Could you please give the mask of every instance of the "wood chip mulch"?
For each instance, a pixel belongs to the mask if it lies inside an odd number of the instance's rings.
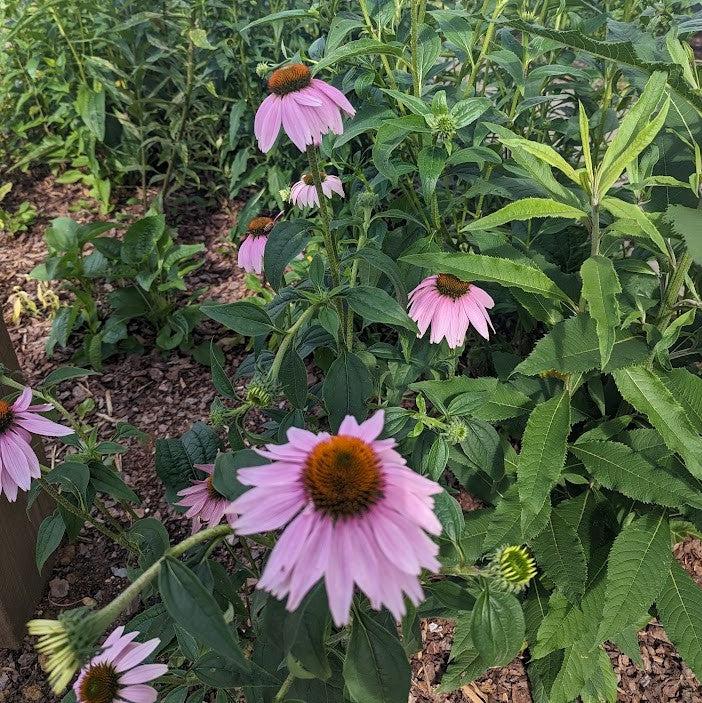
[[[154,349],[145,353],[110,358],[102,374],[65,387],[59,399],[72,408],[90,396],[96,404],[89,418],[106,432],[118,421],[132,422],[153,437],[145,447],[135,443],[122,460],[123,479],[143,498],[138,513],[164,519],[174,540],[186,534],[189,526],[169,509],[154,471],[153,438],[179,435],[197,420],[206,420],[215,394],[208,370],[190,356],[176,352],[164,356]],[[11,208],[28,199],[40,213],[28,232],[3,240],[3,256],[0,265],[0,297],[16,352],[29,383],[37,382],[52,369],[67,362],[70,354],[59,351],[53,359],[47,359],[43,347],[51,322],[44,317],[24,317],[17,326],[10,325],[11,306],[6,303],[16,285],[35,297],[36,285],[25,276],[46,254],[42,235],[49,221],[58,216],[71,216],[83,222],[95,218],[96,207],[80,184],[58,185],[46,174],[19,178],[5,205]],[[38,617],[55,617],[62,609],[86,605],[104,606],[127,584],[124,552],[93,532],[85,529],[77,543],[60,548],[45,594],[35,611]],[[507,667],[490,670],[477,681],[451,694],[434,693],[448,662],[453,626],[447,619],[423,622],[423,651],[413,658],[413,682],[409,703],[531,703],[523,659],[517,658]],[[619,680],[619,700],[628,703],[702,703],[702,687],[674,650],[661,627],[652,622],[639,636],[643,667],[636,667],[626,656],[613,649],[609,652]],[[205,297],[228,303],[247,294],[243,273],[237,269],[228,233],[235,220],[235,207],[223,207],[214,212],[180,206],[172,216],[182,242],[203,242],[206,246],[206,264],[189,278],[190,288],[205,287]],[[19,651],[0,650],[0,703],[59,703],[49,690],[28,636]],[[677,558],[702,587],[702,543],[690,538],[676,548]],[[229,369],[234,370],[246,351],[233,343],[225,348]],[[202,339],[220,335],[215,327],[206,327]],[[138,215],[138,206],[124,205],[118,211]],[[463,495],[463,509],[473,509],[478,503]],[[113,504],[115,518],[122,518]]]

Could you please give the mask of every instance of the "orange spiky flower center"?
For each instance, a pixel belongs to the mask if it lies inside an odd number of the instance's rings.
[[[114,666],[111,662],[101,662],[90,666],[79,686],[79,699],[85,703],[111,703],[116,698],[119,687],[119,675]]]
[[[9,429],[13,422],[14,418],[12,408],[8,402],[4,400],[0,400],[0,433],[2,433]]]
[[[294,63],[275,70],[268,80],[268,87],[271,92],[281,96],[300,90],[310,85],[312,78],[311,73],[308,67],[301,63]]]
[[[468,292],[471,284],[462,280],[451,274],[442,273],[437,276],[436,285],[436,290],[442,295],[454,299],[458,299]]]
[[[274,219],[267,217],[256,217],[251,220],[247,226],[247,235],[260,236],[268,234],[274,223]]]

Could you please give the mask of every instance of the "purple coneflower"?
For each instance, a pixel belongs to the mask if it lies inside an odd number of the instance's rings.
[[[246,234],[239,247],[237,263],[239,267],[243,268],[246,272],[260,274],[263,269],[263,261],[265,248],[269,234],[275,222],[272,218],[266,217],[256,217],[250,221],[247,227]]]
[[[430,343],[440,343],[444,337],[450,348],[457,348],[463,344],[468,328],[472,324],[481,336],[488,340],[489,336],[488,327],[494,331],[488,312],[494,305],[493,298],[482,289],[471,283],[463,281],[451,274],[442,273],[425,278],[409,295],[409,316],[418,324],[419,338],[423,336],[431,325]]]
[[[160,644],[158,637],[141,644],[132,642],[140,632],[124,633],[124,627],[117,627],[103,644],[101,652],[92,659],[81,671],[73,687],[78,703],[154,703],[157,699],[157,693],[154,688],[146,684],[167,673],[168,667],[162,664],[142,664]]]
[[[0,400],[0,496],[3,492],[11,503],[17,499],[18,489],[25,491],[29,490],[32,478],[39,478],[41,474],[39,461],[30,444],[31,438],[30,433],[42,436],[64,436],[73,434],[74,430],[47,419],[36,413],[52,410],[52,404],[31,405],[32,393],[30,387],[25,387],[17,399],[11,404],[4,400]]]
[[[330,131],[340,135],[343,131],[342,111],[351,116],[355,115],[355,110],[342,92],[322,80],[313,78],[308,67],[300,63],[294,63],[278,69],[273,72],[268,81],[268,87],[271,92],[262,102],[255,116],[254,131],[260,148],[264,153],[269,151],[277,138],[281,125],[294,144],[302,151],[306,151],[307,145],[320,145],[322,136]]]
[[[377,440],[383,429],[384,413],[381,409],[360,425],[349,415],[341,424],[338,434],[314,433],[293,427],[288,430],[286,445],[268,445],[257,453],[273,461],[269,465],[238,470],[239,481],[254,487],[233,502],[233,508],[239,515],[233,526],[239,534],[252,534],[286,527],[270,555],[259,585],[279,599],[287,596],[287,610],[294,611],[315,583],[323,576],[334,622],[339,626],[348,622],[354,583],[366,594],[375,610],[385,606],[398,620],[405,612],[404,594],[416,605],[424,598],[419,579],[421,569],[438,570],[438,547],[427,534],[440,535],[441,526],[433,511],[433,495],[441,491],[440,486],[409,469],[405,461],[394,449],[394,439]]]
[[[300,207],[310,206],[314,205],[319,206],[319,200],[318,195],[313,178],[310,174],[306,173],[291,187],[290,200],[293,205]],[[345,196],[342,183],[339,177],[334,175],[328,175],[322,172],[321,175],[321,188],[323,193],[328,199],[332,198],[333,192],[344,198]]]
[[[181,500],[177,505],[189,508],[185,515],[193,521],[192,530],[193,534],[202,529],[203,525],[212,526],[218,525],[226,515],[228,521],[232,522],[236,518],[231,509],[231,501],[217,491],[214,487],[212,477],[214,470],[214,464],[196,464],[196,468],[208,474],[206,479],[194,481],[191,486],[178,492]]]

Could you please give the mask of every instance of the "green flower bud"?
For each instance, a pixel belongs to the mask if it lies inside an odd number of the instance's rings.
[[[263,62],[259,62],[256,66],[255,70],[257,75],[261,78],[265,77],[270,71],[270,67],[267,63]]]
[[[537,572],[535,562],[525,547],[512,545],[503,547],[496,552],[488,567],[487,572],[501,588],[507,591],[514,592],[520,592],[526,588]]]
[[[457,418],[455,418],[450,420],[445,435],[446,440],[449,444],[454,445],[459,444],[467,439],[468,433],[468,428],[465,422]]]

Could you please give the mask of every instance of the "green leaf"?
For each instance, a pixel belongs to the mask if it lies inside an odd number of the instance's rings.
[[[465,524],[463,512],[458,502],[449,494],[444,490],[434,496],[434,512],[442,525],[443,531],[443,536],[454,542],[458,542],[463,530]]]
[[[310,237],[310,222],[303,220],[289,220],[291,221],[280,222],[275,225],[268,236],[264,252],[264,271],[269,282],[274,289],[279,289],[283,282],[283,276],[285,268],[308,244]]]
[[[236,391],[224,368],[225,358],[223,351],[214,344],[214,340],[210,341],[210,365],[213,385],[218,392],[225,397],[232,399],[237,397]]]
[[[268,334],[275,326],[265,310],[259,305],[245,301],[240,301],[233,303],[219,304],[207,303],[200,306],[201,312],[212,319],[219,322],[227,328],[245,336],[255,336]]]
[[[354,619],[343,668],[344,681],[352,698],[359,703],[406,703],[409,695],[411,673],[407,657],[396,635],[392,634],[369,615],[357,608]]]
[[[96,375],[97,372],[93,370],[70,366],[65,366],[53,370],[41,381],[39,385],[45,387],[53,386],[67,380],[72,380],[77,378],[81,378],[89,376]]]
[[[403,307],[407,302],[407,294],[400,270],[395,261],[385,253],[374,247],[366,246],[356,251],[356,256],[366,262],[371,266],[386,275],[393,285],[396,293],[396,298]]]
[[[210,647],[227,660],[230,667],[245,676],[250,673],[250,664],[245,658],[230,628],[227,624],[214,598],[205,588],[193,571],[176,559],[166,555],[159,573],[159,590],[164,603],[174,621],[204,644]]]
[[[566,443],[570,428],[570,397],[566,391],[536,406],[529,417],[522,441],[522,447],[518,462],[517,473],[517,483],[520,499],[524,512],[523,520],[538,515],[549,500],[550,492],[557,482],[564,464],[566,453]]]
[[[668,447],[682,456],[689,471],[696,477],[702,479],[702,440],[682,407],[664,384],[659,376],[641,365],[614,371],[615,382],[623,398],[635,408],[646,416],[653,426],[660,434]]]
[[[208,50],[216,50],[216,47],[209,42],[206,30],[201,28],[194,28],[189,30],[188,35],[189,39],[196,47]]]
[[[323,391],[324,402],[330,417],[330,423],[335,431],[346,415],[354,415],[358,421],[365,417],[365,402],[372,392],[372,384],[370,375],[366,367],[358,356],[353,353],[349,352],[341,355],[331,364],[323,385]]]
[[[539,340],[527,358],[515,367],[513,372],[531,376],[551,371],[568,374],[585,372],[601,366],[600,353],[595,321],[587,315],[578,315],[557,323],[549,333]],[[616,339],[606,371],[644,361],[648,355],[648,348],[643,340],[625,331],[618,330]]]
[[[688,418],[692,423],[698,433],[702,435],[702,377],[698,376],[683,368],[674,368],[671,372],[659,374],[660,378],[683,408]]]
[[[247,491],[248,487],[238,482],[237,471],[241,468],[249,468],[269,463],[269,460],[261,456],[251,449],[243,449],[233,452],[222,452],[218,454],[214,462],[215,466],[212,476],[212,482],[216,491],[230,500],[234,500]]]
[[[610,358],[616,337],[615,333],[620,321],[620,311],[617,296],[622,290],[614,267],[610,259],[602,256],[592,256],[583,263],[580,271],[582,280],[582,294],[589,305],[590,316],[595,320],[602,366],[606,366]]]
[[[545,574],[563,593],[571,603],[577,604],[584,592],[587,575],[587,566],[584,548],[576,531],[559,513],[556,508],[551,514],[549,522],[546,527],[531,543],[535,554],[538,566],[543,570]]]
[[[681,205],[669,205],[665,214],[665,220],[669,222],[677,235],[684,239],[689,252],[697,264],[702,264],[702,210],[688,207]]]
[[[402,260],[412,265],[452,274],[464,280],[493,282],[508,287],[512,287],[547,297],[572,303],[569,298],[548,276],[538,269],[508,259],[476,254],[436,252],[403,256]]]
[[[398,45],[384,43],[372,38],[364,38],[349,42],[337,48],[315,64],[312,69],[314,76],[322,70],[330,67],[339,62],[360,56],[377,55],[389,55],[398,57],[402,56],[402,47]]]
[[[105,135],[105,91],[101,88],[97,91],[84,84],[79,85],[76,101],[76,110],[89,130],[98,142],[104,141]]]
[[[285,646],[308,672],[323,680],[328,679],[331,675],[331,669],[326,649],[325,642],[329,630],[330,618],[325,589],[322,584],[318,584],[306,597],[295,611],[287,615],[283,628],[283,635]]]
[[[490,521],[490,525],[483,546],[483,554],[504,545],[524,543],[543,530],[548,521],[551,505],[546,503],[540,514],[525,521],[522,510],[516,485],[512,485],[497,504]]]
[[[637,519],[622,530],[615,540],[608,558],[607,583],[601,621],[598,632],[598,641],[604,641],[614,636],[641,617],[658,597],[665,583],[672,558],[670,530],[665,515],[652,513]]]
[[[656,602],[660,620],[668,636],[698,679],[702,679],[702,591],[688,574],[677,562],[672,561],[664,588]]]
[[[602,199],[602,206],[613,215],[617,218],[633,221],[657,247],[660,252],[668,259],[669,255],[664,239],[649,217],[638,204],[630,203],[615,197],[607,196]],[[625,238],[640,236],[635,228],[628,226],[625,230]]]
[[[284,355],[280,369],[279,378],[283,391],[293,407],[298,408],[304,408],[307,398],[307,370],[303,361],[297,352],[293,348],[289,348]]]
[[[316,15],[305,9],[289,9],[267,15],[257,19],[247,24],[239,30],[242,34],[243,33],[254,27],[290,19],[316,18]]]
[[[491,590],[486,584],[477,599],[472,612],[471,625],[472,641],[480,656],[483,663],[489,667],[507,665],[519,652],[525,637],[525,623],[523,611],[518,600],[514,595],[495,589]]]
[[[128,228],[123,238],[123,244],[121,248],[121,258],[124,263],[135,266],[140,264],[148,258],[153,252],[157,241],[164,231],[165,227],[165,217],[161,215],[151,215],[137,221]]]
[[[428,203],[436,189],[437,182],[443,171],[445,166],[447,157],[445,149],[433,146],[429,146],[422,149],[417,158],[417,162],[422,189],[422,193],[425,200]]]
[[[56,510],[42,521],[37,534],[35,552],[37,569],[40,573],[44,565],[51,555],[59,546],[62,540],[66,530],[65,524],[61,516],[60,512]]]
[[[383,290],[371,286],[361,285],[348,290],[345,297],[350,308],[359,315],[365,321],[373,323],[383,323],[405,328],[416,335],[417,331],[416,325],[396,300]]]
[[[661,466],[654,465],[641,454],[621,443],[610,441],[579,441],[570,448],[571,452],[582,461],[588,471],[600,483],[610,489],[615,490],[635,500],[670,507],[679,507],[689,504],[699,504],[699,499],[694,490],[684,482]]]
[[[528,153],[551,166],[558,168],[560,171],[580,187],[581,183],[578,173],[563,158],[558,152],[549,145],[520,138],[515,139],[501,138],[500,141],[504,143],[508,148],[520,147]]]
[[[577,220],[586,217],[586,213],[581,209],[546,198],[528,197],[509,204],[497,211],[474,221],[465,226],[462,231],[488,230],[513,221],[521,221],[536,218],[555,217],[573,219]]]

